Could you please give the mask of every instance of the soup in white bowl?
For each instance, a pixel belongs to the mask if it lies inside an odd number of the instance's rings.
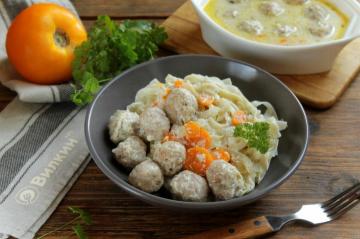
[[[204,9],[207,14],[218,24],[225,29],[239,36],[247,39],[265,43],[285,45],[300,45],[316,43],[339,39],[344,36],[349,23],[348,17],[336,6],[325,0],[226,0],[209,0]]]
[[[298,7],[303,9],[301,19],[310,25],[302,31],[307,31],[315,41],[296,44],[285,38],[284,44],[274,43],[276,38],[264,40],[253,40],[239,35],[225,28],[209,15],[207,11],[208,5],[213,1],[226,1],[224,0],[191,0],[200,22],[202,36],[205,42],[220,55],[243,60],[261,67],[272,73],[283,74],[310,74],[324,72],[330,70],[336,58],[342,49],[351,41],[360,36],[360,3],[356,0],[348,0],[344,1],[334,0],[244,0],[228,0],[237,4],[242,4],[269,3],[276,2],[281,6],[274,7],[270,7],[272,16],[267,16],[267,6],[256,7],[252,10],[244,7],[243,12],[250,11],[257,11],[269,19],[261,23],[259,19],[243,19],[259,22],[255,22],[238,23],[240,30],[255,33],[254,35],[260,35],[267,31],[266,25],[271,23],[270,19],[274,19],[286,13],[286,9],[282,6],[287,6],[287,8],[294,8]],[[301,21],[294,21],[296,32],[291,26],[280,28],[277,31],[286,33],[290,36],[300,31]],[[321,6],[326,10],[324,15],[322,11],[314,11],[309,7],[315,4]],[[345,24],[343,27],[330,22],[333,14],[338,15],[333,17],[333,21],[339,21],[342,17]],[[315,26],[320,23],[319,28],[310,29],[310,26]],[[330,24],[330,31],[326,28],[326,24]],[[254,18],[256,15],[251,14],[247,17]],[[233,14],[240,17],[241,12]],[[339,26],[344,29],[342,31]]]

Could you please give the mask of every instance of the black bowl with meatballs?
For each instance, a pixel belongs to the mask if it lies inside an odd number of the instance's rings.
[[[261,197],[286,180],[296,169],[302,160],[306,151],[308,136],[308,128],[306,116],[300,103],[287,87],[272,75],[245,63],[220,57],[196,55],[183,55],[156,59],[133,68],[116,77],[100,91],[88,111],[85,126],[86,137],[92,157],[101,170],[113,181],[126,191],[149,203],[173,209],[187,209],[201,211],[209,211],[229,209],[249,203]]]

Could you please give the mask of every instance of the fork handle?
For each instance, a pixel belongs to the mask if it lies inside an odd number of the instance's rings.
[[[264,235],[275,231],[270,224],[265,216],[262,216],[248,220],[239,223],[216,229],[188,236],[181,239],[241,239],[252,238]]]

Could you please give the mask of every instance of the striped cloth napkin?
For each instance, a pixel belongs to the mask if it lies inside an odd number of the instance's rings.
[[[67,101],[71,92],[70,85],[41,86],[21,81],[21,77],[16,73],[7,60],[5,49],[5,38],[7,29],[12,20],[21,10],[34,3],[44,1],[34,0],[0,0],[0,82],[5,86],[17,92],[19,96],[9,104],[0,114],[0,239],[10,236],[27,239],[33,238],[35,234],[55,209],[81,173],[89,160],[88,151],[85,143],[83,130],[84,110]],[[66,0],[49,0],[64,6],[76,13],[71,3]]]

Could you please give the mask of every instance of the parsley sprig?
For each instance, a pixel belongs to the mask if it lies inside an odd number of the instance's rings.
[[[71,220],[65,223],[59,227],[51,231],[36,238],[37,239],[41,239],[45,238],[49,235],[62,229],[68,227],[72,226],[73,233],[80,239],[87,239],[88,237],[85,231],[83,226],[86,225],[91,225],[92,223],[91,215],[86,211],[77,207],[71,207],[71,206],[67,208],[71,213],[75,215],[75,217]]]
[[[260,153],[264,154],[268,151],[270,146],[269,137],[269,127],[270,129],[269,123],[265,122],[256,122],[254,123],[247,123],[241,124],[237,126],[236,127],[234,131],[234,136],[243,138],[247,140],[248,146],[254,148],[260,152]]]
[[[157,26],[151,22],[143,20],[127,20],[119,24],[116,23],[107,16],[99,16],[97,20],[90,30],[88,36],[88,40],[83,43],[75,49],[75,58],[73,62],[73,84],[74,92],[71,97],[73,102],[79,105],[84,105],[91,102],[94,96],[99,90],[101,85],[107,82],[123,71],[137,64],[153,58],[158,50],[158,46],[166,40],[167,35],[163,28]]]

